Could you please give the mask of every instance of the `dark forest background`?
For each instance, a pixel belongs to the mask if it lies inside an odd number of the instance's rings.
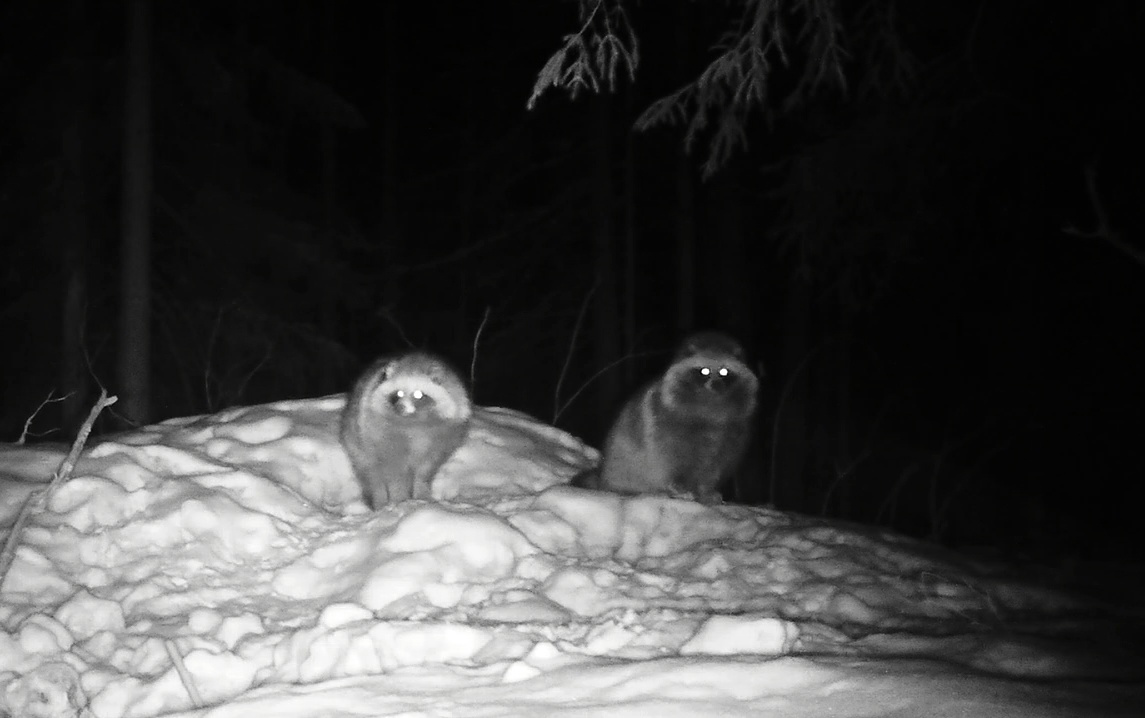
[[[597,444],[624,396],[662,369],[683,332],[714,327],[738,336],[765,377],[757,435],[747,465],[726,493],[730,500],[884,525],[957,546],[988,546],[1040,560],[1133,556],[1145,477],[1145,243],[1142,239],[1142,96],[1137,57],[1145,6],[1132,0],[1061,4],[1025,0],[912,2],[801,0],[781,2],[787,62],[773,52],[763,94],[744,106],[711,86],[709,121],[684,148],[697,105],[679,104],[664,122],[638,132],[633,123],[656,101],[696,80],[768,1],[604,3],[586,25],[595,1],[526,0],[420,3],[227,2],[155,3],[149,18],[129,11],[146,3],[10,0],[0,5],[0,369],[3,373],[0,439],[14,442],[45,397],[68,397],[40,409],[28,440],[69,441],[103,386],[123,400],[100,419],[99,431],[248,404],[342,392],[372,357],[413,347],[437,350],[471,377],[476,402],[525,410]],[[589,40],[623,8],[640,45],[634,79],[622,61],[600,90],[550,87],[526,110],[541,68],[583,27]],[[836,45],[822,46],[807,21],[819,7],[838,20]],[[143,247],[125,272],[125,246]]]

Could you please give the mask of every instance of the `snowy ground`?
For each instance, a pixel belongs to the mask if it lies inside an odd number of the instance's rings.
[[[596,458],[595,452],[564,433],[508,410],[481,409],[471,439],[443,469],[431,502],[411,502],[369,514],[362,503],[334,434],[342,396],[230,410],[214,416],[175,420],[103,441],[86,451],[71,480],[29,521],[0,595],[0,712],[18,716],[353,717],[374,716],[894,716],[903,718],[1145,716],[1145,699],[1130,597],[1100,603],[1008,577],[1005,572],[887,533],[761,509],[653,497],[625,498],[568,488],[563,482]],[[24,497],[55,471],[67,447],[0,447],[0,526],[8,526]]]

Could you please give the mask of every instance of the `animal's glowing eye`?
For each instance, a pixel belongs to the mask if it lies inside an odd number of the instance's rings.
[[[719,370],[719,375],[722,377],[726,377],[730,374],[729,370],[725,367],[721,367]]]
[[[413,398],[416,400],[420,400],[420,399],[424,398],[425,395],[423,391],[419,390],[415,390],[413,393]]]
[[[700,369],[700,371],[701,375],[706,376],[710,375],[712,370],[708,367],[704,367]]]
[[[397,390],[394,395],[395,397],[400,399],[405,397],[405,391],[403,390]]]

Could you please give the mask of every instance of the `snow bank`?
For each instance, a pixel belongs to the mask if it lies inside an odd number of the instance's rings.
[[[229,410],[213,416],[175,420],[103,441],[85,452],[72,478],[29,523],[0,596],[0,705],[22,715],[76,715],[84,701],[98,718],[154,716],[193,708],[188,682],[211,710],[193,715],[393,715],[421,711],[469,715],[763,715],[803,715],[783,696],[850,692],[852,706],[877,705],[889,674],[869,669],[872,660],[911,657],[911,685],[931,691],[902,697],[906,705],[954,694],[966,681],[936,670],[933,660],[985,672],[975,682],[1125,675],[1086,644],[1065,651],[1054,635],[1088,639],[1107,624],[1075,621],[1091,607],[1075,598],[988,575],[951,555],[901,537],[756,508],[704,505],[663,497],[623,497],[569,488],[567,479],[598,459],[595,451],[565,433],[507,409],[480,409],[471,436],[434,483],[434,498],[367,512],[335,436],[341,396]],[[53,449],[8,450],[0,453],[0,495],[8,505],[49,474]],[[988,713],[1005,704],[1013,715],[1075,715],[1012,711],[1030,701],[1022,689],[969,698]],[[1056,700],[1053,711],[1088,703],[1088,694]]]

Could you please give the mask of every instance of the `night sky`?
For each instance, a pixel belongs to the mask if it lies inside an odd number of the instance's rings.
[[[844,87],[830,77],[810,89],[800,84],[817,57],[791,28],[787,65],[775,63],[764,102],[746,117],[744,140],[710,177],[704,172],[717,115],[686,152],[680,123],[634,131],[634,121],[652,102],[692,82],[717,55],[712,45],[738,26],[744,4],[663,0],[626,5],[641,51],[636,77],[601,95],[551,88],[527,111],[536,75],[581,23],[574,1],[520,0],[482,3],[157,2],[152,25],[152,420],[210,412],[229,406],[342,392],[372,357],[413,347],[438,351],[472,379],[476,402],[522,409],[597,443],[624,397],[664,368],[674,344],[690,329],[717,328],[737,336],[765,377],[756,442],[727,499],[884,525],[958,546],[988,546],[1028,558],[1131,557],[1145,476],[1145,241],[1142,237],[1141,81],[1135,68],[1145,9],[1131,0],[1064,5],[1029,1],[900,3],[857,2],[840,11]],[[68,442],[102,385],[116,393],[126,17],[119,3],[13,0],[0,5],[0,326],[4,335],[1,438],[12,442],[49,391],[72,396],[43,410],[32,426],[40,439]],[[99,431],[124,429],[125,417],[108,416]]]

